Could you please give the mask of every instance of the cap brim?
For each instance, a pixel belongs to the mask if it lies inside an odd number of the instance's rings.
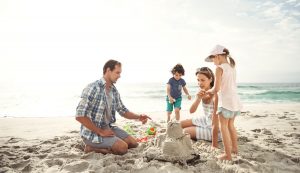
[[[207,62],[213,62],[211,58],[210,59],[211,55],[205,58],[206,63]]]

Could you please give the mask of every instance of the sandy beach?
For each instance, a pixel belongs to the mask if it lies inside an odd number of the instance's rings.
[[[238,132],[239,155],[233,157],[233,162],[223,162],[219,161],[215,158],[223,149],[222,142],[219,143],[220,151],[210,152],[210,143],[206,141],[192,141],[192,147],[196,154],[201,156],[187,163],[177,162],[167,162],[146,157],[146,153],[149,153],[148,149],[155,146],[156,139],[159,134],[165,133],[167,124],[164,120],[165,116],[165,112],[151,112],[147,113],[152,117],[157,130],[156,136],[149,136],[147,141],[139,143],[138,148],[130,149],[127,154],[120,156],[109,154],[105,155],[97,153],[90,153],[86,154],[82,151],[83,147],[79,134],[79,124],[74,117],[26,118],[2,117],[0,123],[0,172],[109,172],[170,172],[174,173],[181,172],[268,172],[272,173],[277,172],[300,172],[300,104],[267,104],[245,105],[242,115],[237,118],[236,125]],[[117,126],[131,125],[136,137],[145,137],[145,132],[150,122],[144,126],[139,122],[126,120],[118,116],[117,121]],[[191,115],[186,111],[182,111],[182,119],[189,118],[198,114]]]

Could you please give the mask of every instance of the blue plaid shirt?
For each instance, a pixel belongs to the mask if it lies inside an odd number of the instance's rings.
[[[115,115],[116,111],[122,116],[129,111],[123,104],[121,100],[120,95],[113,84],[111,88],[112,93],[111,118],[109,124],[105,121],[106,107],[107,101],[106,97],[105,90],[106,81],[102,78],[90,84],[83,90],[79,104],[76,110],[76,117],[86,117],[90,118],[95,125],[100,128],[105,126],[110,125],[116,121]],[[85,127],[85,126],[81,125],[81,129],[80,132],[81,136],[95,143],[102,143],[102,137]]]

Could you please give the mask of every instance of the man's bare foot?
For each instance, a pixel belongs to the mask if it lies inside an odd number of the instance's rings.
[[[88,145],[85,145],[84,152],[87,153],[92,152],[92,147]]]
[[[95,148],[88,145],[86,145],[84,151],[86,153],[93,152],[105,154],[110,153],[112,153],[112,151],[108,149],[102,148]]]
[[[227,156],[226,154],[222,154],[218,156],[217,155],[217,159],[224,160],[232,160],[231,157],[232,156]]]

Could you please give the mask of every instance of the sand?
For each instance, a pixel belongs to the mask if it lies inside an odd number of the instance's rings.
[[[300,104],[258,104],[244,106],[244,113],[236,119],[236,125],[238,132],[238,138],[239,154],[233,157],[232,162],[224,161],[220,161],[215,158],[223,149],[222,144],[219,143],[220,150],[214,151],[210,151],[210,142],[204,141],[191,141],[192,149],[194,156],[200,156],[187,162],[171,161],[156,159],[149,159],[148,155],[162,149],[158,144],[159,135],[165,135],[167,131],[167,123],[163,120],[165,116],[165,112],[151,112],[147,113],[155,120],[150,123],[156,125],[157,133],[155,136],[148,136],[147,141],[141,142],[138,147],[134,149],[130,149],[128,153],[122,156],[109,154],[105,155],[97,153],[84,153],[82,142],[79,135],[79,123],[75,121],[75,117],[35,118],[18,118],[6,117],[0,118],[0,172],[115,172],[144,172],[148,173],[158,172],[162,173],[167,172],[177,173],[182,172],[272,172],[300,172]],[[144,126],[139,122],[127,120],[118,117],[117,124],[120,128],[129,124],[136,136],[139,138],[145,137],[145,132],[149,126],[150,122]],[[186,111],[182,111],[182,119],[198,115],[191,115]]]

